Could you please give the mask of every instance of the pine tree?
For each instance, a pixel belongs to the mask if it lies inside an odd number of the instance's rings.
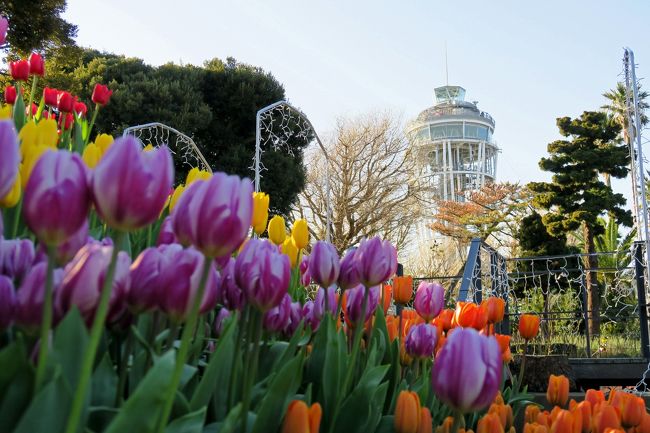
[[[536,182],[530,184],[530,189],[538,194],[534,199],[535,204],[549,211],[542,219],[549,233],[556,236],[581,228],[583,233],[585,259],[588,306],[591,316],[589,326],[593,334],[599,333],[600,320],[599,316],[600,298],[597,275],[598,260],[595,254],[594,237],[602,233],[604,229],[598,222],[598,217],[605,212],[609,213],[621,224],[630,226],[632,222],[631,211],[623,209],[626,201],[622,194],[616,193],[599,178],[599,174],[606,173],[616,178],[623,178],[628,174],[629,154],[626,145],[621,145],[619,140],[620,126],[603,112],[587,112],[575,119],[565,117],[557,119],[557,125],[561,134],[568,139],[554,141],[548,145],[549,158],[541,158],[539,165],[542,169],[553,173],[552,182]]]

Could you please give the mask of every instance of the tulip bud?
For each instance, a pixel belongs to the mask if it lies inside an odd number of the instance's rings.
[[[3,197],[0,198],[0,207],[9,208],[15,207],[20,199],[22,191],[21,184],[22,184],[21,179],[20,170],[16,176],[13,186],[9,193]]]
[[[390,342],[394,341],[397,337],[398,336],[398,332],[399,318],[395,316],[391,315],[390,315],[386,317],[386,326]]]
[[[113,92],[105,85],[100,84],[96,84],[93,90],[91,100],[92,98],[93,103],[98,104],[104,106],[108,103]]]
[[[4,197],[12,191],[18,173],[20,161],[20,156],[18,142],[18,138],[12,120],[2,120],[0,123],[0,155],[3,155],[0,159],[0,197]]]
[[[318,241],[314,246],[309,257],[309,269],[313,280],[322,287],[328,287],[334,283],[335,283],[339,275],[340,266],[337,252],[333,245],[324,241]]]
[[[5,103],[12,105],[14,104],[17,98],[17,91],[15,87],[11,85],[10,85],[5,88],[4,96],[5,100]]]
[[[8,21],[5,17],[1,16],[0,17],[0,45],[4,44],[5,43],[8,27]]]
[[[57,106],[59,110],[64,113],[68,113],[72,112],[75,100],[73,96],[69,92],[63,91],[59,91],[57,98]]]
[[[522,314],[519,321],[519,333],[525,340],[529,340],[535,338],[539,330],[540,320],[539,316],[528,314]]]
[[[164,260],[162,251],[157,248],[148,248],[143,251],[140,254],[132,264],[130,268],[130,286],[127,297],[127,301],[133,312],[139,313],[156,307],[160,298],[163,294],[159,290],[164,283],[160,278],[164,266],[168,265],[173,266],[172,260]],[[178,252],[182,249],[178,244]],[[175,250],[167,249],[170,253]]]
[[[309,256],[303,254],[299,269],[301,276],[301,284],[305,287],[306,287],[311,284],[311,274],[309,271],[308,266],[309,260]]]
[[[173,211],[178,201],[182,195],[185,189],[185,185],[178,185],[174,190],[169,199],[169,204],[168,204],[170,215]]]
[[[3,241],[0,245],[0,273],[13,279],[21,281],[31,268],[35,257],[35,250],[32,241],[28,239],[18,240],[20,239],[11,239]]]
[[[581,412],[582,424],[581,429],[582,433],[589,433],[591,430],[592,418],[592,414],[591,403],[586,400],[575,405],[571,410],[573,412]]]
[[[429,324],[420,324],[411,327],[405,341],[405,347],[408,354],[415,358],[429,358],[433,356],[437,341],[438,333],[436,327]]]
[[[502,425],[498,416],[492,413],[489,413],[485,415],[478,421],[476,433],[504,433],[504,429]]]
[[[58,100],[59,90],[53,88],[45,87],[43,91],[43,95],[44,101],[45,104],[51,107],[57,107],[58,103]]]
[[[471,302],[458,302],[455,311],[453,320],[454,324],[464,328],[470,327],[476,329],[477,331],[483,329],[487,323],[487,312],[486,308],[482,308]]]
[[[493,296],[483,301],[486,305],[488,319],[488,323],[494,324],[502,321],[504,317],[505,311],[505,301],[501,298],[495,297]]]
[[[568,400],[569,385],[569,381],[567,377],[562,375],[558,376],[551,374],[548,381],[548,386],[546,396],[548,401],[551,405],[555,405],[563,407],[565,406]]]
[[[613,397],[611,403],[612,406],[618,409],[621,417],[621,422],[624,427],[628,428],[638,426],[643,420],[643,416],[645,412],[645,404],[643,399],[627,392],[616,392]]]
[[[357,249],[349,249],[340,263],[340,270],[338,283],[343,291],[356,286],[360,283],[359,263],[355,255]]]
[[[171,217],[167,216],[163,221],[161,225],[156,245],[159,246],[164,244],[168,244],[177,243],[176,237],[173,231],[173,226]]]
[[[94,143],[100,148],[102,155],[104,155],[112,145],[115,141],[112,135],[106,134],[99,134],[95,139]]]
[[[42,77],[45,75],[45,63],[43,57],[37,53],[32,53],[29,57],[28,62],[29,60],[29,71],[30,75],[34,75]]]
[[[227,264],[222,268],[221,275],[221,284],[219,288],[219,295],[220,301],[224,306],[230,310],[242,310],[245,303],[244,294],[241,288],[237,285],[235,277],[235,258],[230,258]]]
[[[537,418],[541,411],[540,406],[539,406],[535,404],[530,404],[525,407],[524,421],[526,423],[535,423],[537,419]]]
[[[282,253],[288,256],[290,260],[290,264],[292,269],[296,266],[299,254],[299,251],[292,243],[290,238],[286,238],[281,247]]]
[[[284,219],[280,215],[276,215],[269,221],[268,228],[268,233],[269,239],[276,245],[281,245],[284,241],[286,237],[286,231]]]
[[[16,297],[14,287],[10,278],[4,275],[0,275],[0,331],[3,330],[11,325],[14,319],[16,304]]]
[[[511,336],[507,335],[495,334],[494,335],[500,347],[502,355],[502,359],[504,363],[509,363],[512,359],[512,354],[510,348],[510,344]]]
[[[433,423],[431,414],[430,410],[426,407],[422,407],[420,410],[420,421],[418,427],[417,433],[432,433],[433,427]]]
[[[393,280],[394,299],[396,303],[404,305],[410,302],[413,295],[413,278],[410,276],[395,276]]]
[[[397,269],[397,254],[395,248],[387,241],[383,241],[378,237],[362,240],[359,247],[356,252],[356,256],[359,261],[360,281],[367,287],[373,286],[382,283],[394,275]]]
[[[566,410],[560,410],[551,424],[550,433],[577,433],[581,430],[575,430],[574,427],[578,425],[581,427],[582,422],[576,425],[574,418],[570,412]]]
[[[296,247],[300,250],[306,248],[309,243],[309,235],[308,226],[306,220],[302,219],[299,219],[294,222],[292,229],[291,234],[292,241]]]
[[[270,201],[268,194],[261,192],[253,193],[253,214],[251,224],[255,233],[261,235],[266,229],[268,217],[269,199]]]
[[[362,322],[365,323],[373,316],[378,305],[380,294],[380,288],[377,286],[366,288],[363,285],[359,285],[344,292],[343,307],[346,320],[349,322],[350,326],[354,326],[361,316],[362,307],[365,290],[369,291],[365,317]]]
[[[30,271],[23,280],[17,293],[16,302],[16,314],[15,319],[17,324],[27,330],[29,334],[37,331],[41,324],[45,291],[45,286],[47,263],[42,262],[33,266]],[[56,295],[59,289],[63,275],[63,269],[55,269],[53,275],[53,294]]]
[[[444,289],[440,284],[436,283],[421,282],[418,287],[415,298],[414,306],[419,315],[427,322],[438,316],[444,307]]]
[[[319,403],[314,403],[310,408],[302,400],[294,400],[289,403],[283,420],[281,433],[318,433],[322,414],[322,410]]]
[[[417,393],[410,391],[401,391],[397,399],[394,417],[394,427],[396,433],[417,433],[418,427],[421,419],[420,412],[420,401]]]
[[[301,315],[307,325],[311,328],[312,332],[314,332],[318,330],[320,323],[322,317],[317,317],[314,313],[314,301],[308,300],[302,307]]]
[[[29,72],[30,66],[28,60],[19,60],[17,61],[9,62],[9,67],[10,73],[13,79],[17,81],[27,81],[29,77]]]
[[[588,389],[585,393],[585,400],[590,402],[593,409],[594,408],[595,410],[596,405],[600,403],[605,401],[605,397],[603,391],[592,389]]]
[[[87,113],[87,105],[82,102],[75,101],[74,105],[73,106],[73,110],[76,115],[83,117],[85,117]]]
[[[621,427],[621,424],[619,416],[615,408],[607,404],[600,404],[597,411],[595,407],[592,420],[593,424],[592,433],[604,433],[607,428],[611,428],[616,429]]]
[[[221,308],[218,313],[215,319],[214,324],[214,332],[217,337],[221,336],[223,329],[225,323],[228,318],[231,317],[231,312],[225,308]]]
[[[291,318],[291,297],[287,292],[284,296],[279,304],[265,312],[263,318],[263,324],[265,329],[270,332],[278,333],[284,331],[289,325]]]

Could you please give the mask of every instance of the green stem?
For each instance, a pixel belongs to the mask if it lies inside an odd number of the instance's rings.
[[[103,284],[99,304],[97,308],[91,329],[89,341],[83,359],[79,375],[79,379],[65,431],[67,433],[75,433],[77,432],[83,406],[91,376],[93,365],[103,330],[108,311],[110,296],[116,268],[119,246],[125,233],[121,231],[117,231],[115,245],[112,251],[111,259]]]
[[[452,427],[450,431],[450,433],[457,433],[459,430],[459,428],[464,427],[465,422],[464,421],[464,417],[462,413],[455,411],[454,414],[453,422]]]
[[[130,328],[129,328],[124,351],[122,356],[120,368],[118,384],[116,397],[115,402],[115,407],[120,407],[122,403],[124,396],[125,388],[130,356],[132,351],[133,341],[133,333]]]
[[[343,298],[344,294],[344,290],[342,289],[338,300],[336,313],[335,315],[335,319],[336,321],[340,321],[341,320],[340,317],[342,306]]]
[[[165,402],[160,420],[156,431],[159,433],[163,432],[170,416],[176,391],[179,385],[184,365],[187,358],[191,343],[191,339],[196,326],[200,307],[202,301],[213,260],[211,257],[204,256],[203,270],[194,302],[193,306],[183,330],[180,347],[176,357],[174,369],[170,385],[165,397]]]
[[[178,334],[179,329],[179,325],[176,323],[172,322],[169,326],[169,333],[167,337],[166,348],[168,350],[170,350],[174,348],[174,342],[176,341]]]
[[[262,313],[253,311],[253,322],[255,322],[253,343],[254,343],[251,359],[251,365],[250,370],[246,370],[247,375],[246,386],[244,390],[242,413],[242,433],[247,431],[248,410],[249,410],[252,391],[253,385],[254,387],[257,372],[259,356],[260,342],[262,334],[262,328],[263,326]]]
[[[37,365],[35,383],[35,394],[39,391],[42,385],[45,373],[49,346],[49,336],[52,323],[53,283],[53,278],[55,258],[55,246],[48,246],[47,251],[48,261],[46,273],[45,293],[44,298],[40,336],[38,361]]]
[[[231,374],[228,392],[228,413],[234,404],[236,384],[236,380],[238,373],[238,362],[241,350],[241,342],[244,337],[244,324],[248,323],[249,313],[249,309],[245,307],[243,314],[242,320],[239,321],[237,333],[237,338],[235,342],[235,348],[232,363],[232,374]]]
[[[95,106],[95,110],[93,111],[93,115],[91,119],[91,121],[88,128],[87,135],[84,141],[84,145],[87,145],[89,141],[93,127],[97,117],[100,108],[100,104],[96,104]]]
[[[34,75],[32,79],[32,85],[29,98],[28,110],[28,119],[32,119],[33,116],[32,111],[33,96],[36,90],[36,88],[39,76],[38,75]]]
[[[9,238],[12,239],[18,237],[18,229],[20,218],[23,200],[22,195],[14,209],[13,217],[13,221],[10,236]]]
[[[349,365],[336,404],[331,421],[329,432],[332,433],[339,413],[341,408],[341,404],[345,397],[346,397],[348,388],[352,379],[353,373],[355,369],[360,346],[360,342],[365,322],[365,318],[369,294],[369,288],[365,287],[361,313],[356,322],[354,333],[352,351]]]
[[[515,393],[518,393],[521,386],[521,384],[523,380],[526,361],[527,349],[528,344],[528,340],[525,340],[524,347],[524,352],[523,352],[521,365],[518,377],[518,380]]]

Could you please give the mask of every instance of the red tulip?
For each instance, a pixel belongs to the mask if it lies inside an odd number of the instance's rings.
[[[68,130],[73,126],[74,122],[74,115],[71,113],[66,113],[64,126],[64,130]]]
[[[87,105],[82,102],[75,102],[73,105],[73,109],[76,114],[85,117],[87,112]]]
[[[100,84],[96,84],[93,91],[92,96],[92,101],[96,104],[102,105],[102,106],[106,105],[109,101],[112,94],[112,90],[109,90],[107,86]]]
[[[58,104],[58,98],[59,92],[58,90],[53,88],[45,87],[43,91],[43,95],[45,104],[52,107],[56,107]]]
[[[63,91],[59,91],[57,98],[57,104],[59,111],[68,113],[73,111],[74,98],[69,92]]]
[[[29,71],[30,75],[34,75],[43,77],[45,73],[45,65],[44,60],[42,56],[36,53],[32,53],[29,57]]]
[[[19,81],[27,81],[29,77],[30,67],[30,63],[26,60],[17,60],[19,61],[10,62],[9,65],[10,72],[13,79]]]
[[[17,92],[15,87],[10,85],[6,87],[4,95],[5,99],[5,103],[13,105],[14,104],[17,98]]]

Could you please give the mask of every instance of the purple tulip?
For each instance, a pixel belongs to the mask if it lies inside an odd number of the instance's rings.
[[[139,140],[132,136],[125,136],[115,140],[93,171],[91,185],[94,203],[98,214],[110,227],[125,231],[129,231],[149,225],[159,217],[173,184],[174,172],[171,154],[166,146],[160,146],[149,152],[143,152]]]
[[[415,295],[414,306],[418,314],[427,322],[438,316],[444,307],[444,287],[437,283],[431,283],[422,281],[419,285]]]
[[[310,327],[313,332],[317,331],[319,327],[321,318],[317,317],[314,313],[314,301],[308,300],[302,307],[302,317],[304,320],[306,325]]]
[[[361,315],[364,293],[366,289],[362,284],[343,292],[346,297],[345,311],[347,320],[355,324]],[[380,296],[380,286],[374,286],[369,288],[369,292],[364,323],[373,316],[379,302]]]
[[[56,307],[61,319],[73,306],[77,307],[87,324],[91,324],[100,300],[102,288],[111,258],[113,246],[103,246],[98,242],[91,242],[80,249],[73,259],[64,269],[64,274],[60,289],[56,295]],[[129,269],[132,261],[124,251],[118,252],[114,279],[112,285],[107,322],[114,323],[120,320],[126,311],[126,298],[129,288]]]
[[[168,216],[162,222],[157,240],[157,246],[165,244],[179,243],[173,231],[172,217]]]
[[[13,284],[10,278],[0,274],[0,330],[4,329],[10,326],[14,319],[16,306],[16,297]]]
[[[355,255],[359,263],[360,281],[367,287],[373,286],[382,283],[395,274],[397,267],[397,255],[396,250],[389,241],[383,241],[378,237],[372,237],[374,238],[362,240],[358,249],[356,250]]]
[[[250,239],[236,259],[235,268],[235,276],[238,286],[242,288],[245,294],[247,301],[261,311],[264,312],[278,305],[286,293],[289,285],[291,273],[289,258],[280,252],[276,246],[266,239]]]
[[[79,230],[72,235],[65,241],[56,247],[54,253],[54,258],[57,265],[62,266],[68,263],[85,244],[86,244],[95,240],[89,236],[89,228],[88,221],[86,218]],[[46,247],[43,243],[39,244],[34,262],[36,263],[47,260],[47,254]]]
[[[221,336],[225,322],[232,314],[227,308],[221,308],[218,313],[215,319],[214,324],[214,332],[217,337]]]
[[[193,248],[179,250],[169,255],[169,260],[166,265],[162,267],[160,278],[161,283],[159,301],[160,308],[175,322],[179,323],[185,321],[191,312],[199,287],[204,260],[210,260]],[[211,310],[216,306],[220,279],[212,261],[210,270],[199,309],[200,315]]]
[[[8,27],[9,24],[7,19],[5,17],[1,16],[0,17],[0,45],[1,45],[5,43]]]
[[[499,389],[502,371],[502,358],[498,343],[495,338],[481,335],[475,330],[470,328],[456,328],[450,335],[436,358],[431,376],[433,388],[438,398],[462,413],[475,412],[486,408],[494,399]]]
[[[8,194],[11,190],[15,182],[16,177],[18,173],[20,161],[20,156],[17,133],[16,133],[12,119],[0,121],[0,154],[3,158],[0,158],[0,198]],[[2,24],[2,17],[0,17],[0,38],[2,38]]]
[[[339,270],[340,266],[339,259],[337,252],[333,245],[324,241],[318,241],[313,247],[309,259],[308,267],[313,280],[322,287],[328,287],[337,281],[339,274]]]
[[[27,183],[23,198],[23,213],[26,223],[39,240],[46,244],[55,246],[59,245],[78,232],[86,220],[90,204],[90,193],[87,182],[88,174],[86,167],[79,155],[64,151],[46,151],[36,163]],[[116,184],[121,183],[115,181],[116,177],[111,180]]]
[[[350,249],[340,263],[340,273],[338,283],[343,291],[356,286],[360,283],[359,262],[356,258],[356,249]]]
[[[325,305],[325,293],[327,290],[327,309],[332,315],[336,314],[337,305],[336,290],[336,286],[331,286],[327,289],[321,287],[318,289],[314,303],[314,314],[321,319],[324,315],[326,310]]]
[[[292,302],[290,310],[290,318],[288,326],[285,328],[284,333],[285,336],[290,337],[294,334],[299,325],[302,320],[302,312],[303,306],[298,302]]]
[[[28,239],[10,239],[3,242],[0,246],[0,273],[20,282],[33,265],[35,257],[35,250],[32,241]]]
[[[278,305],[270,309],[264,313],[263,324],[265,329],[270,332],[282,332],[289,326],[291,318],[291,297],[287,292]]]
[[[307,287],[310,283],[311,285],[311,274],[308,267],[309,261],[309,257],[308,255],[304,255],[299,266],[299,270],[301,275],[301,284],[305,287]]]
[[[163,254],[160,249],[151,247],[144,250],[140,254],[132,264],[130,268],[130,285],[127,297],[127,302],[132,311],[137,314],[154,308],[158,305],[159,297],[162,296],[159,289],[163,283],[160,278],[163,268]],[[177,246],[180,251],[182,246],[177,244],[170,244]],[[167,264],[173,266],[170,260]],[[167,248],[167,250],[173,250],[173,248]]]
[[[427,323],[423,323],[411,327],[405,341],[405,348],[407,353],[411,356],[417,358],[428,358],[432,357],[437,343],[438,335],[437,328],[434,326]]]
[[[235,277],[235,258],[230,258],[227,264],[223,268],[221,274],[221,283],[219,289],[219,302],[230,310],[242,310],[245,303],[244,293],[240,287],[237,284]]]
[[[17,293],[17,297],[16,314],[15,319],[17,324],[31,332],[36,332],[41,325],[44,299],[45,293],[45,285],[47,266],[47,262],[42,262],[33,266],[22,282]],[[53,277],[53,296],[55,296],[59,290],[63,277],[63,270],[59,268],[54,270]]]
[[[180,242],[185,245],[194,245],[198,250],[211,257],[220,257],[232,254],[245,240],[251,223],[253,207],[252,184],[248,179],[241,179],[236,176],[229,176],[224,173],[217,173],[206,181],[194,181],[182,194],[172,213],[174,231]]]

